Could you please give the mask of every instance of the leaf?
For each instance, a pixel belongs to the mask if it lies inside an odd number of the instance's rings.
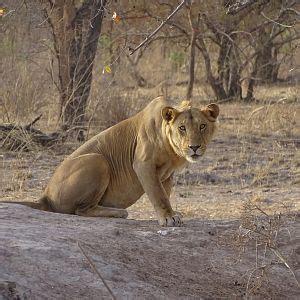
[[[0,17],[4,16],[6,13],[6,9],[2,7],[0,9]]]
[[[111,71],[112,71],[110,66],[108,65],[104,67],[104,71],[107,73],[111,73]]]
[[[115,12],[114,11],[112,18],[115,23],[119,23],[121,21],[122,17]]]

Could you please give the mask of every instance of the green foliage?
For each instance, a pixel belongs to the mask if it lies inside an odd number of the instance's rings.
[[[182,66],[184,62],[185,58],[185,53],[180,51],[171,51],[169,54],[169,58],[172,63],[172,64],[178,68]]]
[[[111,48],[110,47],[112,43],[112,41],[110,37],[106,34],[102,34],[99,39],[99,46],[105,49]]]
[[[8,57],[12,55],[16,52],[17,47],[16,42],[15,44],[9,36],[7,36],[3,35],[1,44],[0,45],[0,54],[2,58],[4,57]]]

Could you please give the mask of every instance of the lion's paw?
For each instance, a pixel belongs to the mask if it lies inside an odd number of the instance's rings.
[[[167,227],[179,227],[183,225],[183,221],[181,220],[182,216],[182,214],[175,212],[174,215],[170,216],[163,216],[158,219],[159,225]]]
[[[183,214],[182,213],[178,211],[174,211],[174,214],[178,216],[182,219],[183,218]]]

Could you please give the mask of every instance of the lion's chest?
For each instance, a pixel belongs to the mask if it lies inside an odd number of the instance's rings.
[[[160,157],[160,159],[158,159],[157,168],[157,174],[161,182],[165,181],[167,179],[175,172],[180,170],[185,167],[186,163],[186,161],[182,159],[178,159],[177,157],[173,157],[168,156],[164,157]]]
[[[159,178],[160,180],[162,182],[169,178],[174,172],[175,171],[171,166],[167,165],[164,165],[157,168],[158,179]]]

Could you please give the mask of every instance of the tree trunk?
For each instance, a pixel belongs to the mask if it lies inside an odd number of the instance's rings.
[[[271,76],[271,82],[274,83],[278,81],[278,76],[280,65],[280,63],[278,61],[278,48],[274,47],[273,50],[273,62],[274,60],[273,68]]]
[[[137,67],[140,60],[143,54],[143,52],[140,48],[137,53],[134,54],[134,57],[127,55],[127,58],[130,64],[129,72],[131,76],[136,82],[138,87],[144,87],[149,86],[146,80],[138,71]]]
[[[85,114],[86,106],[91,87],[93,63],[95,58],[98,40],[100,35],[102,22],[106,0],[84,0],[80,7],[76,7],[73,0],[58,0],[47,2],[46,11],[52,30],[54,41],[54,46],[58,63],[60,102],[60,121],[61,125],[64,130],[74,130],[73,132],[77,134],[78,139],[83,140],[83,127],[85,123]]]
[[[189,100],[191,99],[193,94],[193,90],[195,74],[194,75],[195,71],[195,49],[196,35],[195,31],[192,32],[190,48],[190,52],[189,73],[189,77],[187,89],[186,99]]]
[[[242,98],[242,89],[240,81],[240,74],[236,65],[233,65],[230,73],[229,88],[227,94],[228,98],[233,98],[239,100],[243,99]]]
[[[200,51],[203,57],[205,65],[206,72],[206,76],[207,80],[213,91],[218,101],[219,100],[226,99],[226,93],[221,82],[215,78],[212,72],[211,63],[210,57],[207,49],[202,35],[199,35],[197,41],[199,42],[196,45]]]
[[[110,62],[111,74],[111,76],[114,80],[115,76],[117,67],[120,65],[121,61],[120,51],[120,47],[119,43],[113,42],[114,41],[114,37],[113,33],[114,29],[114,20],[111,20],[109,25],[109,29],[107,33],[107,34],[109,38],[109,45],[108,49]]]
[[[257,78],[258,76],[260,82],[263,83],[267,83],[272,81],[273,66],[272,55],[272,46],[269,42],[268,44],[262,46],[262,48],[258,55],[258,63]]]
[[[230,54],[229,67],[229,78],[227,84],[227,92],[228,98],[233,98],[239,100],[243,99],[242,98],[241,76],[241,68],[239,64],[239,54],[238,50],[234,44],[233,48]]]
[[[259,31],[258,46],[258,54],[257,61],[258,59],[257,66],[257,79],[262,83],[271,83],[277,80],[278,71],[279,67],[278,66],[277,49],[274,47],[273,40],[270,39],[270,32],[263,28]]]
[[[240,100],[242,97],[242,92],[240,82],[240,69],[238,63],[239,58],[238,56],[238,52],[235,45],[227,37],[223,37],[220,44],[219,55],[217,62],[218,70],[218,75],[217,79],[223,86],[225,94],[227,99],[236,99]]]
[[[187,89],[186,100],[191,100],[193,93],[193,89],[195,77],[195,50],[197,36],[199,29],[199,22],[200,18],[199,13],[195,15],[195,11],[192,9],[192,5],[190,5],[189,14],[189,21],[191,29],[190,53],[189,60],[189,77]]]
[[[227,95],[228,86],[230,75],[230,59],[229,59],[232,46],[231,47],[231,43],[225,36],[221,38],[219,52],[217,62],[217,71],[218,73],[217,80],[222,83],[226,93]]]
[[[245,100],[245,101],[249,102],[255,100],[254,93],[254,87],[257,80],[256,75],[257,77],[258,69],[258,65],[259,61],[258,56],[256,56],[253,69],[251,73],[250,78],[248,85],[247,94]]]
[[[137,69],[137,66],[136,66],[132,64],[130,70],[129,68],[130,74],[134,80],[135,80],[138,87],[142,87],[142,88],[147,86],[148,85],[146,79],[141,75],[140,74]]]

